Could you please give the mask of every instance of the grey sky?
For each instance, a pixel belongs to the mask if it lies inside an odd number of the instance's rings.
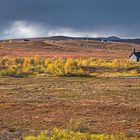
[[[140,0],[0,0],[0,38],[36,37],[39,36],[61,35],[82,36],[103,36],[116,35],[122,37],[140,37],[140,15],[139,17],[140,9]]]

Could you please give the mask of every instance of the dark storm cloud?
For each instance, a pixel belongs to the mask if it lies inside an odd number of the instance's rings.
[[[11,33],[15,34],[14,33],[14,29],[15,31],[20,33],[17,36],[17,38],[22,30],[22,37],[23,33],[30,32],[30,36],[56,35],[57,33],[64,34],[65,31],[70,34],[81,35],[111,35],[117,35],[125,37],[136,37],[140,36],[140,19],[139,15],[140,11],[140,0],[0,0],[0,24],[1,36],[8,37],[6,36],[12,37]],[[33,32],[32,29],[34,29],[37,28],[37,30]],[[26,25],[28,28],[27,30],[23,30],[23,28],[26,29]],[[40,35],[38,32],[40,28]]]

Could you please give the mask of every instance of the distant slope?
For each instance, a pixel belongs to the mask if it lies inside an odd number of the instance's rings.
[[[47,37],[47,39],[51,39],[54,40],[52,39],[57,40],[93,40],[100,41],[104,40],[109,41],[120,42],[124,42],[133,43],[140,44],[140,38],[134,39],[122,39],[118,37],[114,36],[106,37],[100,37],[96,38],[90,37],[75,37],[61,36],[54,36],[50,37]]]
[[[114,36],[109,36],[111,37],[101,37],[97,38],[100,40],[109,41],[117,41],[122,40],[118,37]]]
[[[122,39],[120,40],[119,41],[120,42],[124,42],[133,43],[140,44],[140,39]],[[117,42],[118,42],[118,41],[117,41]]]
[[[95,38],[91,37],[77,37],[63,36],[53,36],[49,37],[45,37],[31,38],[26,38],[12,39],[15,40],[27,40],[25,39],[30,40],[41,40],[39,41],[43,40],[47,40],[45,39],[49,40],[47,39],[52,40],[87,40],[100,41],[104,41],[102,40],[106,41],[117,42],[122,42],[131,43],[140,44],[140,38],[132,39],[123,39],[115,36],[105,37],[99,37]],[[0,42],[5,41],[7,40],[0,40]]]

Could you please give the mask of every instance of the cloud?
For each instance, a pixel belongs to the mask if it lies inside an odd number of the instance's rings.
[[[57,36],[63,36],[80,37],[105,37],[113,35],[123,37],[125,37],[120,35],[122,35],[122,31],[121,34],[120,34],[114,31],[115,32],[108,30],[109,31],[103,30],[98,30],[98,31],[93,29],[89,30],[90,29],[77,29],[70,27],[52,26],[48,25],[50,24],[45,24],[38,22],[29,21],[21,20],[16,20],[18,21],[9,22],[9,24],[5,27],[4,28],[1,34],[1,39],[7,39],[24,38],[31,38],[40,37]]]
[[[12,37],[12,38],[17,37],[31,37],[53,35],[65,35],[84,36],[88,35],[93,36],[100,35],[98,36],[107,35],[105,36],[112,35],[118,35],[121,37],[140,37],[140,20],[139,16],[140,10],[139,6],[140,4],[140,0],[133,0],[135,1],[129,0],[93,0],[16,0],[12,1],[8,0],[0,0],[0,39],[3,37],[7,38]]]
[[[45,35],[45,33],[40,24],[30,22],[24,21],[15,21],[11,23],[10,23],[9,27],[6,27],[3,32],[2,37],[2,38],[6,39],[13,38],[30,38],[34,37],[43,36]]]
[[[40,37],[57,36],[65,36],[82,37],[96,37],[106,35],[100,33],[100,34],[90,31],[81,31],[73,29],[74,28],[60,27],[56,26],[55,28],[53,25],[53,27],[39,23],[27,21],[21,21],[17,20],[19,21],[10,22],[7,28],[6,26],[2,33],[1,38],[4,39],[24,38],[31,38]]]
[[[67,28],[57,27],[56,28],[52,30],[50,29],[48,33],[48,36],[66,36],[81,37],[89,37],[87,36],[94,37],[98,37],[99,35],[99,34],[86,31],[79,31],[71,28]]]

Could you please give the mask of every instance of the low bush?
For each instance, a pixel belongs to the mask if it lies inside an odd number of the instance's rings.
[[[139,140],[139,138],[137,137],[127,137],[123,134],[118,135],[114,135],[98,134],[91,134],[87,133],[75,132],[71,131],[69,132],[65,130],[61,130],[57,128],[55,128],[51,131],[42,133],[40,135],[36,136],[28,136],[23,139],[26,140]]]
[[[102,74],[106,72],[106,71],[111,73],[120,72],[125,72],[129,74],[138,74],[140,70],[140,62],[132,62],[128,60],[123,59],[121,60],[105,60],[93,58],[46,58],[32,57],[34,58],[26,57],[17,58],[9,57],[1,57],[0,60],[0,75],[3,76],[16,76],[23,77],[31,75],[42,74],[52,75],[61,76],[86,76],[93,75],[93,73],[97,72],[98,74]],[[99,72],[96,71],[100,70],[99,71]]]

